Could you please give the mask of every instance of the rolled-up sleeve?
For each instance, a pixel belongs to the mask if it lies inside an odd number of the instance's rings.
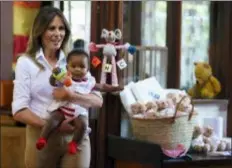
[[[28,65],[28,58],[27,58],[24,56],[23,56],[18,59],[15,70],[15,76],[13,93],[12,112],[13,115],[17,113],[20,110],[24,108],[28,108],[29,107],[30,95],[30,85],[31,81],[29,71],[30,73],[30,68]]]

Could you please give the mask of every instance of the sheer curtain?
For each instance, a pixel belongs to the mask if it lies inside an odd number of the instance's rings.
[[[90,29],[91,11],[91,1],[64,1],[64,14],[68,21],[70,25],[72,34],[71,37],[70,44],[72,48],[72,46],[73,42],[78,39],[84,39],[87,45],[88,42],[89,44],[90,38]]]
[[[166,45],[166,33],[167,11],[167,2],[165,1],[143,1],[142,3],[141,26],[141,42],[142,46],[154,46],[165,47]],[[161,50],[154,49],[152,50],[145,50],[142,52],[140,52],[139,59],[139,61],[145,63],[146,65],[141,70],[146,72],[141,72],[144,73],[148,77],[155,76],[158,81],[160,82],[163,87],[166,87],[167,71],[167,53],[165,52],[161,52]]]
[[[167,11],[166,13],[167,7],[167,2],[165,1],[143,1],[142,4],[142,8],[141,31],[142,29],[141,34],[142,45],[147,45],[152,46],[156,45],[161,46],[165,46],[166,42],[166,25]]]
[[[192,87],[195,81],[194,70],[194,62],[199,61],[204,61],[208,62],[208,55],[209,33],[210,17],[209,8],[210,2],[206,1],[182,1],[182,19],[181,24],[182,22],[181,45],[181,75],[180,73],[181,79],[180,77],[181,83],[180,81],[181,88],[186,89]]]

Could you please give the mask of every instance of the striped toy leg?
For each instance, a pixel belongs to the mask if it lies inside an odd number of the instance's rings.
[[[114,56],[111,57],[112,71],[111,76],[112,80],[111,78],[112,82],[113,87],[114,86],[118,86],[118,83],[117,70],[115,58]]]
[[[104,66],[107,62],[107,56],[104,55],[102,65],[101,77],[100,81],[101,85],[102,83],[106,83],[106,72],[104,72]]]

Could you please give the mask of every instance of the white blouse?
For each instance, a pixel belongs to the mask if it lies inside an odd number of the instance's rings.
[[[25,55],[21,56],[17,61],[15,72],[14,88],[13,93],[12,111],[13,115],[23,108],[29,108],[32,112],[36,114],[43,119],[49,119],[49,113],[47,110],[48,106],[52,103],[53,98],[52,93],[54,87],[49,84],[49,78],[52,72],[52,68],[45,58],[42,48],[36,54],[36,58],[45,68],[45,70],[40,70],[38,66],[28,57]],[[66,67],[66,58],[63,52],[61,50],[60,54],[59,59],[56,66],[62,67]],[[95,93],[101,98],[101,94],[98,92]]]

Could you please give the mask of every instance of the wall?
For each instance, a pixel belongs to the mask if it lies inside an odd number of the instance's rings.
[[[13,2],[7,1],[1,1],[0,4],[0,21],[1,25],[0,34],[1,39],[0,42],[0,80],[10,80],[12,79],[12,75],[11,70],[12,70],[13,50],[13,20],[12,22],[13,14],[13,10],[12,6]]]

